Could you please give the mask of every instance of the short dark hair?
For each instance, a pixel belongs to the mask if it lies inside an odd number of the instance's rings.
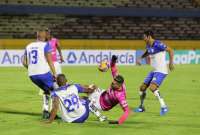
[[[155,38],[153,31],[149,30],[147,31],[146,32],[145,30],[144,35],[148,36],[152,36],[150,37]]]
[[[123,84],[124,83],[124,79],[123,76],[119,75],[118,75],[113,79],[120,84]]]
[[[64,74],[58,74],[57,78],[57,82],[59,86],[65,85],[67,81],[67,80]]]

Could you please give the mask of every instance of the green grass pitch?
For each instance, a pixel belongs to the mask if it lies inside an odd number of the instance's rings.
[[[150,91],[147,92],[147,98],[145,102],[146,108],[146,113],[135,113],[129,117],[127,121],[122,125],[109,125],[106,123],[101,123],[91,114],[85,124],[72,124],[64,123],[58,120],[49,125],[43,123],[41,117],[41,107],[42,99],[38,94],[38,88],[34,85],[31,82],[27,76],[27,71],[23,68],[0,68],[0,135],[113,135],[188,135],[200,135],[200,65],[177,65],[175,71],[170,73],[160,88],[161,93],[169,107],[169,113],[165,116],[159,116],[160,107],[159,103]],[[100,87],[106,89],[110,84],[112,79],[110,72],[102,73],[97,70],[97,67],[92,66],[90,67],[85,66],[81,67],[75,67],[69,66],[67,67],[63,67],[63,71],[66,75],[70,83],[75,83],[88,84],[95,83]],[[148,66],[120,66],[119,71],[125,78],[127,89],[127,97],[130,109],[138,106],[139,101],[138,88],[147,74],[152,69]],[[120,106],[116,106],[113,110],[103,113],[109,118],[113,120],[117,120],[122,113]]]

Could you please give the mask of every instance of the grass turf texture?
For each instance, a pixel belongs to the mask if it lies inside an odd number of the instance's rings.
[[[106,123],[101,123],[91,114],[86,123],[82,124],[72,124],[64,123],[59,120],[49,125],[43,123],[41,117],[41,105],[42,101],[40,96],[38,94],[38,88],[34,85],[31,82],[27,76],[27,71],[23,68],[0,68],[0,135],[46,135],[44,134],[53,135],[112,135],[110,134],[119,135],[196,135],[200,134],[200,76],[200,65],[177,65],[175,71],[169,74],[160,89],[161,93],[169,107],[169,113],[164,117],[159,116],[160,107],[159,103],[150,91],[147,92],[147,98],[145,101],[146,109],[146,113],[135,113],[129,117],[127,121],[122,126],[114,125],[109,125]],[[102,73],[97,70],[97,67],[63,67],[63,71],[66,75],[70,83],[71,82],[86,84],[96,83],[100,88],[108,88],[112,80],[110,72]],[[125,78],[127,89],[127,97],[130,108],[137,107],[139,103],[138,88],[141,83],[147,74],[152,69],[148,66],[128,66],[130,67],[121,66],[119,68],[120,72]],[[103,113],[111,119],[116,121],[122,113],[121,108],[118,106],[110,111]]]

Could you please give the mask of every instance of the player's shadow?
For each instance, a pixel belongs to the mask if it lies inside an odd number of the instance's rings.
[[[0,108],[0,113],[12,114],[19,115],[23,115],[36,116],[41,116],[41,113],[30,112],[26,112],[14,110],[1,110]]]

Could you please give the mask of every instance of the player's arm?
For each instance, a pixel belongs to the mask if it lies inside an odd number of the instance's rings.
[[[147,50],[146,50],[141,57],[141,59],[142,59],[148,56],[149,55]]]
[[[28,65],[27,52],[25,51],[23,58],[23,62],[22,63],[24,67],[28,69]]]
[[[117,59],[118,59],[116,55],[113,55],[110,63],[111,69],[112,74],[113,78],[118,75],[118,70],[116,65],[117,61]]]
[[[109,124],[123,124],[126,120],[128,117],[130,113],[130,108],[129,110],[128,104],[126,100],[125,95],[118,95],[118,97],[119,103],[122,109],[123,109],[123,113],[118,120],[119,121],[109,121]]]
[[[141,60],[149,55],[147,50],[145,50],[145,51],[140,57],[136,59],[136,63],[137,65],[141,65]]]
[[[50,46],[47,42],[47,44],[44,49],[45,56],[48,64],[54,77],[56,77],[56,73],[54,65],[52,60],[52,56],[51,51],[52,51]]]
[[[109,124],[123,124],[127,119],[130,113],[130,109],[127,107],[129,106],[125,107],[124,110],[123,108],[124,112],[120,117],[118,121],[109,121]]]
[[[130,111],[129,110],[128,103],[127,103],[125,95],[123,95],[119,96],[118,100],[119,98],[119,103],[121,107],[122,108],[124,113],[122,114],[118,120],[118,124],[121,124],[125,122],[129,115]]]
[[[64,62],[63,55],[62,54],[61,47],[59,42],[58,40],[56,44],[58,45],[56,47],[59,53],[60,57],[61,63]]]
[[[167,46],[166,50],[169,54],[169,69],[172,71],[174,68],[173,61],[174,57],[174,53],[173,49]]]
[[[58,111],[59,107],[59,98],[57,97],[53,97],[53,101],[52,105],[53,103],[52,108],[49,120],[48,119],[47,123],[52,123],[54,120]]]
[[[97,86],[93,84],[89,85],[85,85],[81,86],[84,88],[84,93],[93,93],[96,88],[97,90]]]
[[[49,53],[45,53],[45,56],[48,64],[51,70],[53,75],[56,76],[56,73],[54,65],[52,59],[51,52],[47,52]]]
[[[97,86],[93,84],[91,85],[85,85],[75,84],[75,85],[77,88],[79,93],[90,93],[94,92],[94,91],[97,87]]]
[[[125,122],[129,115],[130,111],[128,107],[128,106],[124,108],[123,109],[124,113],[122,114],[118,121],[118,124],[121,124]]]

